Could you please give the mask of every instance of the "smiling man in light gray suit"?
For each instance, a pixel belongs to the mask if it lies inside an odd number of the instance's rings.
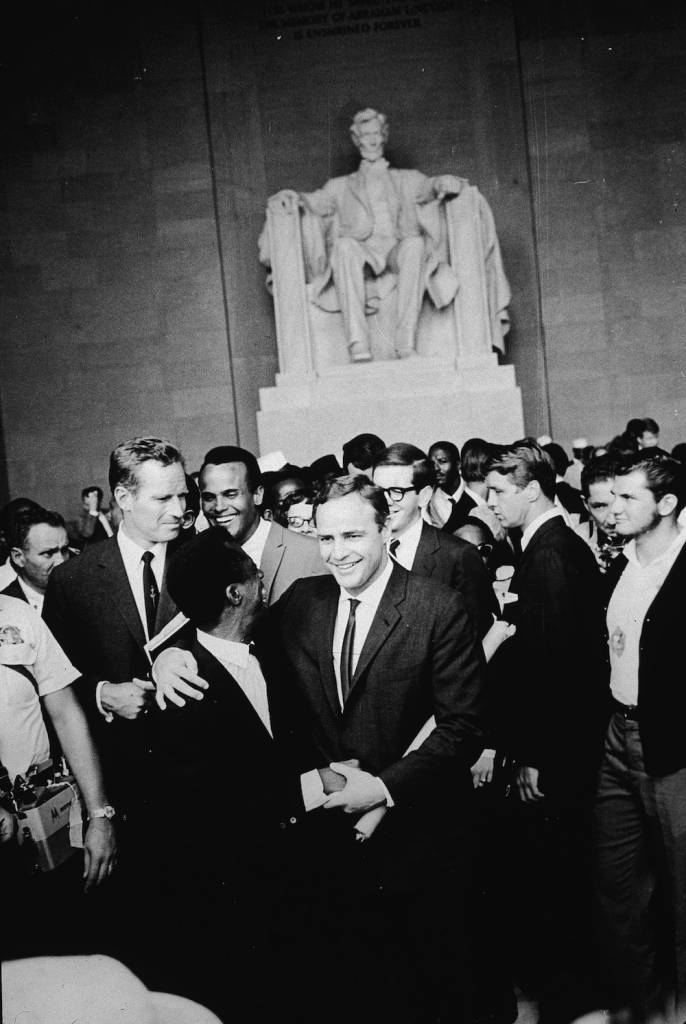
[[[264,493],[257,458],[250,452],[237,446],[221,446],[211,449],[206,455],[198,477],[203,511],[210,525],[224,528],[253,560],[262,573],[266,604],[273,604],[295,580],[326,573],[317,542],[313,539],[285,529],[277,523],[264,520],[259,515]]]

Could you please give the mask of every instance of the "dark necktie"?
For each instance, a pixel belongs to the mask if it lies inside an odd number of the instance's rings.
[[[351,598],[349,617],[347,622],[341,651],[340,672],[342,703],[345,705],[350,692],[353,674],[353,656],[355,632],[355,621],[356,609],[360,602],[356,599]]]
[[[143,566],[143,582],[144,600],[148,635],[148,639],[152,639],[155,633],[156,612],[159,599],[159,591],[151,563],[154,556],[151,551],[145,551],[142,556]]]
[[[393,558],[397,557],[396,553],[398,548],[400,544],[400,540],[396,538],[391,541],[389,547],[390,553]]]

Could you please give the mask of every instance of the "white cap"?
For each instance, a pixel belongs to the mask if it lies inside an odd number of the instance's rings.
[[[537,438],[537,443],[541,446],[552,443],[552,437],[546,434],[544,434]]]
[[[274,472],[283,468],[288,463],[282,451],[274,451],[259,457],[257,461],[261,472]]]
[[[572,442],[572,449],[582,449],[588,447],[589,445],[587,438],[583,437],[577,437]]]

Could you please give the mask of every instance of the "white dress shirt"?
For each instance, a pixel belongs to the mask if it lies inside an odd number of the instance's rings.
[[[31,605],[38,614],[42,616],[42,612],[44,601],[44,594],[37,591],[28,584],[18,575],[17,578],[19,585],[26,597],[27,602]]]
[[[638,688],[641,633],[646,614],[686,541],[686,529],[682,529],[674,541],[663,553],[646,565],[641,565],[636,554],[635,540],[631,540],[622,551],[628,562],[614,590],[607,611],[607,622],[611,672],[610,686],[613,697],[622,704],[634,706],[638,703]]]
[[[464,485],[464,493],[471,497],[475,502],[477,507],[481,506],[486,508],[487,504],[485,499],[479,494],[475,491],[471,489],[468,485]]]
[[[387,585],[394,566],[392,558],[388,558],[387,563],[379,576],[363,591],[354,596],[359,602],[356,611],[352,663],[352,671],[354,675],[360,655]],[[342,711],[343,705],[340,671],[340,664],[343,641],[350,610],[350,600],[353,596],[341,586],[336,621],[334,629],[332,654],[339,704]],[[379,779],[386,797],[386,803],[389,808],[394,806],[393,799],[383,781]]]
[[[414,562],[421,535],[423,524],[422,516],[418,516],[414,523],[401,535],[391,535],[388,545],[390,552],[390,544],[397,539],[399,543],[394,552],[392,557],[405,568],[410,571]]]
[[[117,541],[127,577],[147,642],[151,639],[148,632],[143,583],[143,566],[142,556],[146,550],[151,550],[153,554],[151,565],[159,591],[161,591],[166,553],[167,542],[155,544],[149,549],[142,548],[125,533],[122,522],[117,533]],[[102,688],[109,680],[100,680],[96,687],[96,708],[110,724],[113,720],[113,714],[105,710],[102,704]]]
[[[122,557],[126,573],[147,640],[151,639],[148,633],[143,584],[143,571],[144,565],[142,559],[145,550],[150,550],[153,555],[151,566],[159,591],[161,591],[163,579],[167,542],[156,544],[147,549],[141,547],[127,536],[122,523],[117,534],[117,541]]]
[[[242,546],[243,551],[249,556],[259,569],[269,533],[271,528],[271,523],[261,517],[257,527],[254,532]]]
[[[546,522],[554,518],[561,516],[564,518],[560,507],[555,504],[552,508],[536,517],[522,532],[521,543],[521,549],[523,553],[536,531]]]
[[[342,711],[343,707],[340,673],[340,663],[343,641],[350,610],[349,600],[353,597],[360,602],[356,611],[353,649],[352,670],[354,675],[360,654],[393,569],[393,561],[388,557],[387,563],[379,576],[363,592],[352,595],[341,586],[334,632],[332,653],[339,703]]]
[[[236,642],[214,636],[198,629],[197,638],[200,644],[215,657],[237,682],[269,734],[273,738],[266,683],[258,660],[251,652],[248,644]],[[302,794],[306,812],[324,804],[326,798],[318,771],[314,770],[300,775]]]

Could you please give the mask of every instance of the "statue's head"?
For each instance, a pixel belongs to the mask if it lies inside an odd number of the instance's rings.
[[[372,161],[379,159],[383,154],[389,131],[387,119],[385,115],[372,108],[368,108],[359,112],[354,116],[350,129],[352,139],[362,158]]]

